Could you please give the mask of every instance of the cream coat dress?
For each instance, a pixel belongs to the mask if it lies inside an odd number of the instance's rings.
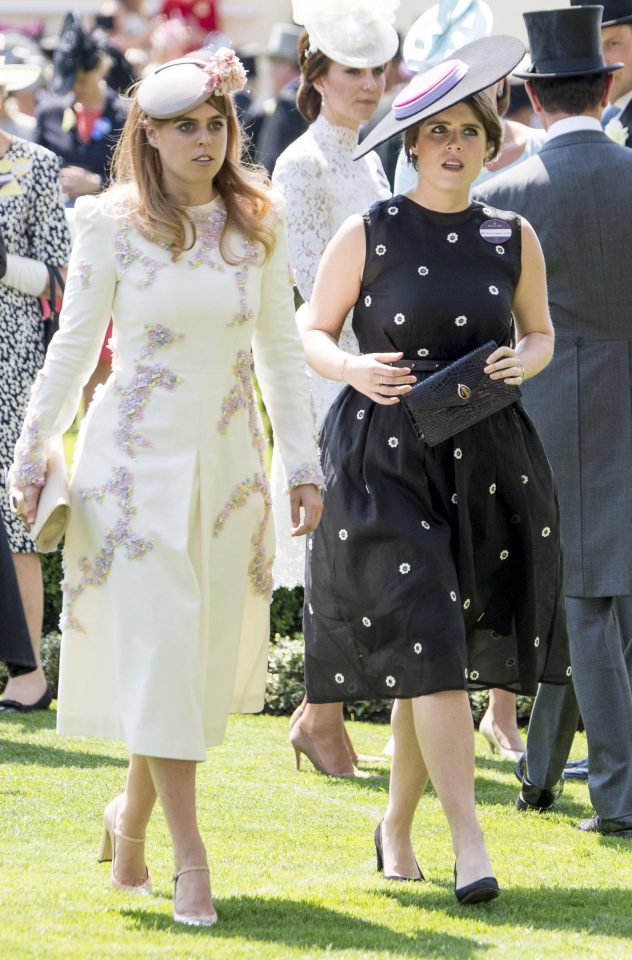
[[[95,366],[110,314],[114,319],[114,371],[91,405],[80,432],[71,482],[71,520],[66,536],[58,731],[62,734],[123,739],[134,754],[203,761],[207,747],[222,741],[229,711],[254,712],[264,707],[272,557],[271,505],[264,465],[265,443],[250,381],[252,356],[290,486],[321,480],[303,356],[296,329],[283,223],[278,211],[271,222],[277,236],[273,254],[265,263],[257,245],[233,234],[230,248],[242,261],[234,267],[221,258],[218,244],[226,213],[221,199],[189,209],[197,228],[197,244],[174,263],[165,248],[150,242],[134,227],[125,195],[82,199],[76,204],[76,233],[60,326],[34,389],[16,454],[15,468],[22,480],[42,480],[47,440],[70,427],[82,387]],[[285,522],[290,527],[289,500]]]

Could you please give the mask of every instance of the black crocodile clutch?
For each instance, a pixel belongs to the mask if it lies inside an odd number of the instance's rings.
[[[492,380],[484,371],[487,359],[498,346],[494,341],[489,341],[482,346],[442,368],[417,384],[402,399],[417,436],[430,446],[434,446],[462,431],[495,412],[516,401],[521,395],[520,387],[506,384],[504,380]]]

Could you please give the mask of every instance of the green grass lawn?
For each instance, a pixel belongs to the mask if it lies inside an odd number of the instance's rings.
[[[519,814],[513,807],[517,789],[511,765],[491,758],[479,737],[477,793],[492,860],[504,893],[498,901],[475,908],[460,908],[452,893],[452,857],[444,817],[432,791],[422,802],[415,829],[415,851],[428,883],[411,885],[385,882],[376,872],[371,834],[386,802],[387,773],[372,781],[332,780],[316,774],[306,760],[300,774],[293,769],[285,717],[232,717],[224,745],[209,752],[209,762],[200,766],[200,806],[203,833],[208,845],[219,924],[209,931],[182,927],[171,922],[170,848],[163,816],[158,812],[148,834],[147,856],[156,891],[148,898],[125,895],[109,887],[109,866],[96,864],[103,806],[122,788],[126,765],[124,748],[107,742],[57,738],[52,710],[44,714],[0,719],[0,904],[0,955],[17,960],[96,960],[103,958],[194,958],[272,960],[343,957],[352,960],[447,957],[462,960],[631,957],[632,949],[632,842],[585,835],[574,829],[577,819],[591,812],[586,784],[569,785],[556,815]],[[388,735],[385,726],[353,724],[354,741],[362,752],[380,753]],[[582,756],[586,745],[578,735],[574,755]]]

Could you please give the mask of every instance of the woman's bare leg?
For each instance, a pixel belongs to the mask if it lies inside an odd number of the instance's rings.
[[[353,775],[357,773],[348,749],[344,734],[343,707],[342,703],[313,704],[307,703],[300,717],[296,722],[293,729],[299,726],[307,735],[318,751],[319,757],[327,771],[339,775]]]
[[[391,718],[393,745],[388,807],[382,823],[382,839],[384,858],[384,874],[390,876],[416,877],[415,859],[411,843],[411,834],[414,816],[428,780],[428,773],[419,746],[415,729],[411,700],[395,700]]]
[[[116,829],[128,837],[140,839],[144,837],[156,801],[156,792],[146,756],[133,754],[130,758],[125,789],[122,800],[118,802]],[[119,836],[116,845],[116,856],[115,873],[117,881],[132,886],[143,882],[146,876],[144,847],[140,844],[127,842]]]
[[[35,659],[38,665],[35,670],[17,677],[10,677],[2,697],[28,705],[35,703],[43,696],[47,687],[47,682],[41,666],[40,655],[40,642],[43,620],[43,588],[40,559],[37,553],[13,553],[13,560],[20,594]]]
[[[174,862],[176,871],[188,866],[207,865],[206,850],[200,835],[197,821],[195,787],[197,762],[148,757],[147,761],[156,792],[164,812],[172,839]],[[177,884],[175,908],[179,914],[193,917],[212,914],[214,909],[211,897],[209,875],[204,872],[193,872],[182,875]]]
[[[495,743],[497,749],[501,751],[511,751],[515,753],[522,753],[526,749],[517,725],[516,710],[516,697],[513,693],[499,689],[489,689],[489,705],[481,721],[480,727],[487,739],[491,738],[490,742]]]
[[[448,820],[457,866],[459,888],[492,873],[485,846],[482,831],[476,815],[474,792],[474,748],[473,725],[468,697],[466,691],[445,691],[413,699],[412,707],[417,738],[428,772]]]

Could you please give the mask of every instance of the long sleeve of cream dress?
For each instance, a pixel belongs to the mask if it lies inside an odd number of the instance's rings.
[[[258,246],[233,233],[230,247],[241,259],[234,267],[220,257],[219,240],[226,216],[222,199],[189,210],[198,231],[195,246],[173,262],[167,251],[134,228],[127,198],[106,195],[77,202],[76,231],[61,323],[33,392],[13,467],[22,480],[42,481],[47,441],[70,426],[82,388],[94,367],[110,315],[114,317],[112,376],[96,395],[80,430],[71,482],[71,520],[66,536],[58,731],[63,734],[124,739],[132,753],[190,760],[204,760],[206,747],[222,742],[228,711],[257,712],[264,703],[272,557],[271,502],[264,467],[265,443],[251,385],[252,357],[290,485],[321,481],[303,355],[295,325],[283,219],[274,213],[275,247],[267,262]],[[290,527],[287,497],[285,524]]]
[[[331,124],[321,114],[309,128],[280,155],[274,168],[273,183],[285,200],[290,264],[296,285],[303,300],[310,300],[319,263],[327,245],[342,224],[350,215],[362,213],[379,200],[388,198],[391,192],[378,155],[373,152],[357,161],[352,158],[358,142],[358,131]],[[277,538],[273,576],[275,586],[293,587],[304,582],[304,543],[291,538],[279,516],[283,509],[283,496],[286,485],[281,458],[275,451],[272,463],[271,486]],[[314,415],[318,428],[344,384],[327,379],[309,370]],[[340,348],[354,355],[360,352],[349,315],[345,321],[339,341]]]

